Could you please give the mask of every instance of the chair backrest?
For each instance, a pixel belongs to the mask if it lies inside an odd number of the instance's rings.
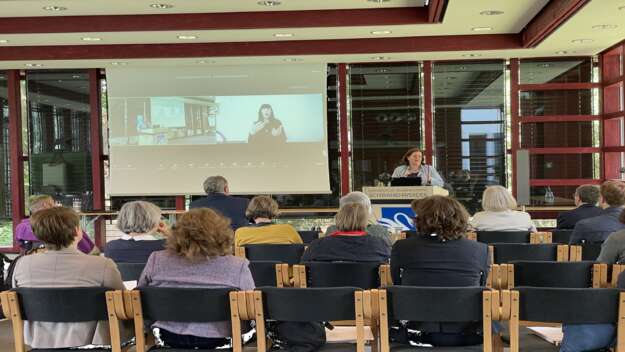
[[[562,262],[550,261],[546,262],[536,261],[512,261],[514,278],[508,282],[513,282],[515,287],[521,286],[544,287],[571,288],[588,288],[593,287],[593,268],[594,262],[590,261],[572,262]]]
[[[364,289],[380,288],[379,264],[363,262],[359,263],[353,262],[339,262],[335,263],[329,262],[305,262],[307,276],[307,287],[356,287]]]
[[[308,244],[314,240],[319,238],[319,231],[313,230],[306,230],[304,231],[298,231],[299,234],[304,244]]]
[[[282,263],[287,263],[291,265],[299,263],[305,248],[304,244],[249,244],[251,245],[244,245],[246,258],[251,261],[278,261]]]
[[[410,238],[416,236],[417,236],[417,232],[413,230],[408,230],[410,231],[404,231],[405,235],[405,238]]]
[[[582,250],[582,254],[581,258],[584,262],[584,260],[589,260],[593,261],[597,259],[598,258],[601,251],[602,244],[600,243],[583,243],[585,244],[581,244]]]
[[[281,263],[277,261],[250,261],[249,266],[255,285],[259,287],[268,286],[277,287],[276,265]]]
[[[15,290],[18,299],[21,316],[23,320],[46,322],[69,323],[73,322],[104,321],[108,320],[106,297],[106,291],[112,290],[104,287],[79,287],[57,288],[32,288],[20,287]]]
[[[571,235],[572,235],[573,231],[572,229],[556,229],[552,231],[552,242],[554,243],[569,244]]]
[[[134,281],[139,279],[144,268],[146,263],[116,263],[121,275],[123,281]]]
[[[143,287],[131,292],[134,294],[138,292],[140,299],[140,303],[143,319],[153,321],[158,320],[163,321],[186,322],[206,322],[229,321],[231,317],[229,293],[236,290],[232,288],[183,288],[161,287]]]
[[[508,263],[512,261],[558,261],[558,251],[559,249],[557,244],[539,244],[519,243],[515,244],[511,243],[495,243],[491,245],[493,248],[493,264],[497,264]]]
[[[530,243],[530,231],[477,231],[477,241],[480,242],[489,244],[496,243]]]

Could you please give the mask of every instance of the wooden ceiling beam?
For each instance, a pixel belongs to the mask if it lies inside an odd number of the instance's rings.
[[[524,48],[532,48],[537,46],[549,36],[554,33],[557,29],[569,19],[573,17],[581,8],[590,2],[590,0],[550,0],[541,10],[527,25],[521,32]]]

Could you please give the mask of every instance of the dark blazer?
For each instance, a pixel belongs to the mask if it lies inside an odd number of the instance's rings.
[[[231,227],[235,230],[239,227],[249,225],[249,220],[244,216],[248,205],[249,199],[231,196],[221,193],[215,193],[194,201],[190,205],[190,209],[197,208],[210,208],[219,212],[231,220]]]
[[[329,262],[336,261],[363,262],[376,262],[380,263],[387,262],[390,254],[390,247],[380,238],[369,235],[359,236],[342,236],[328,236],[314,240],[309,244],[301,259],[302,262],[313,261],[325,261]]]
[[[136,241],[132,239],[127,240],[123,239],[118,239],[107,242],[104,251],[104,255],[117,263],[146,263],[152,252],[157,251],[165,250],[165,240],[146,240]]]
[[[594,205],[585,203],[574,209],[567,211],[562,212],[558,215],[557,220],[557,229],[573,229],[577,223],[581,220],[601,215],[602,209]]]
[[[575,244],[584,242],[591,243],[601,243],[605,241],[610,234],[625,228],[625,224],[622,224],[619,220],[619,216],[623,209],[622,207],[610,207],[603,210],[600,215],[579,221],[576,225],[570,239],[570,244]]]

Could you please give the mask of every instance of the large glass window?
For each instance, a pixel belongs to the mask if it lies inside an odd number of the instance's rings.
[[[603,146],[612,150],[604,153],[604,177],[607,179],[625,179],[625,101],[624,103],[625,96],[623,92],[625,83],[623,76],[623,67],[625,44],[622,44],[608,51],[602,55],[603,67],[602,77],[603,79],[603,112],[605,118],[603,122]]]
[[[482,192],[487,184],[505,184],[505,113],[504,76],[505,70],[504,61],[482,62],[437,63],[433,66],[434,130],[434,147],[436,159],[435,165],[450,187],[451,192],[472,212],[478,211]]]
[[[387,63],[383,64],[365,64],[351,65],[349,71],[349,115],[351,120],[352,146],[352,168],[353,180],[352,189],[361,190],[363,186],[371,186],[389,177],[408,148],[421,146],[422,136],[420,85],[420,66],[416,63]]]
[[[48,194],[64,205],[85,210],[92,209],[92,175],[90,133],[90,104],[89,77],[86,70],[72,70],[46,71],[27,71],[26,76],[26,87],[29,139],[29,182],[31,194]]]
[[[13,247],[12,216],[11,203],[10,160],[9,126],[8,87],[6,75],[0,72],[0,247]]]

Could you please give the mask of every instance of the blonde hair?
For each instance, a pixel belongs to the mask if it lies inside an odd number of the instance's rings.
[[[55,205],[55,200],[51,196],[43,194],[33,195],[29,197],[28,202],[28,207],[31,214],[32,214],[43,209],[51,208],[47,205]]]
[[[515,210],[517,207],[517,203],[515,199],[510,192],[510,191],[503,187],[498,185],[493,186],[488,186],[483,193],[482,200],[482,207],[485,211],[500,212],[498,211]]]
[[[171,252],[192,261],[199,261],[205,259],[232,254],[233,250],[233,232],[231,228],[229,219],[217,214],[214,210],[207,208],[195,208],[183,214],[172,228],[172,233],[166,239],[166,248]]]
[[[336,226],[338,231],[364,231],[368,225],[369,213],[364,205],[357,203],[348,203],[341,207],[335,217]]]
[[[251,219],[262,218],[266,218],[271,219],[276,218],[279,214],[279,208],[278,203],[269,196],[262,195],[260,196],[256,196],[252,198],[246,210],[246,217]]]

